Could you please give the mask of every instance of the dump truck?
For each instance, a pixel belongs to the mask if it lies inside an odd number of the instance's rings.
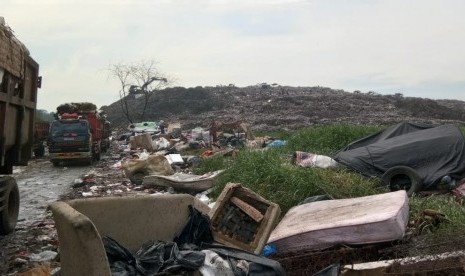
[[[32,155],[32,149],[34,141],[34,125],[37,97],[37,91],[40,86],[41,80],[39,76],[39,65],[30,55],[28,49],[13,35],[13,31],[5,24],[4,19],[0,16],[0,235],[8,234],[14,231],[18,217],[20,200],[18,187],[15,180],[11,175],[13,171],[13,166],[26,166]]]
[[[104,134],[104,120],[96,110],[88,111],[79,110],[72,113],[64,113],[58,114],[58,119],[52,122],[47,142],[49,153],[49,159],[54,165],[58,165],[62,162],[67,161],[83,161],[90,165],[95,161],[99,161],[102,150],[102,146]]]
[[[49,122],[45,121],[37,121],[35,122],[34,133],[34,137],[33,152],[36,157],[43,157],[45,153],[45,142],[47,141],[50,124]]]

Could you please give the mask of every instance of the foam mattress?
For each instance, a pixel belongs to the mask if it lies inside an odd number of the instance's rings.
[[[268,242],[276,245],[279,252],[307,250],[320,250],[343,244],[352,245],[360,245],[377,243],[401,239],[405,233],[408,220],[409,208],[407,195],[405,190],[357,198],[321,201],[304,204],[291,208],[270,235]]]

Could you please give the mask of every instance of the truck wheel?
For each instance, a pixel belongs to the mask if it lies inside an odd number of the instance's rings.
[[[86,159],[85,164],[88,165],[92,165],[93,163],[93,157],[89,157],[91,158]]]
[[[383,183],[387,185],[390,189],[392,191],[402,190],[406,190],[409,197],[415,193],[419,192],[422,187],[422,182],[420,177],[415,170],[409,167],[405,166],[396,166],[389,169],[383,174],[382,179]]]
[[[129,175],[130,182],[136,185],[141,185],[143,181],[143,179],[148,173],[144,170],[137,170],[133,172]]]
[[[34,150],[34,155],[37,157],[43,157],[45,153],[45,148],[43,144],[41,144],[38,148]]]
[[[18,187],[16,181],[11,177],[4,177],[0,179],[0,235],[8,234],[14,231],[17,222],[19,211],[19,206],[20,200]]]

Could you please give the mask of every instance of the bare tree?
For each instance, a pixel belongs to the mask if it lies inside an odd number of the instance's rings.
[[[121,89],[119,92],[121,108],[123,113],[129,122],[133,123],[134,118],[143,121],[145,117],[147,106],[152,95],[154,95],[157,91],[170,85],[171,81],[162,73],[156,68],[156,62],[153,60],[127,64],[123,63],[111,65],[109,69],[111,75],[115,77],[120,81]],[[134,104],[130,105],[129,100],[140,97],[141,96],[145,97],[143,107],[140,111],[136,110]]]

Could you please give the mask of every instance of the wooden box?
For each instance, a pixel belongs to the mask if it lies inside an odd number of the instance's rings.
[[[242,249],[256,254],[260,254],[277,222],[281,211],[279,205],[269,201],[247,188],[243,187],[237,183],[228,183],[218,198],[214,206],[209,213],[211,220],[214,240],[220,243]]]

